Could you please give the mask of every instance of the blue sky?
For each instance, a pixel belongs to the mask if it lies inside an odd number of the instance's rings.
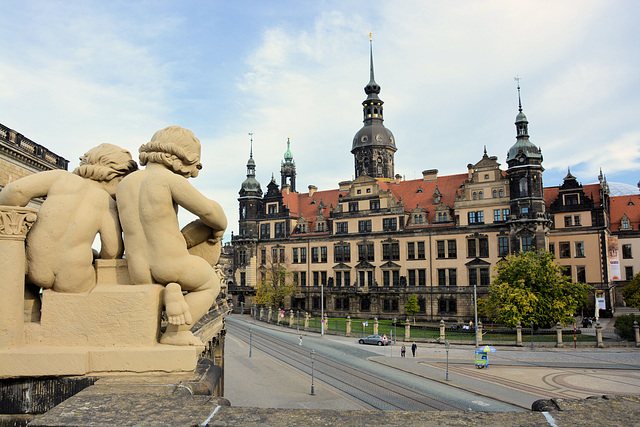
[[[640,177],[640,54],[637,41],[640,37],[640,3],[635,1],[373,1],[367,2],[345,1],[15,1],[3,0],[3,29],[0,33],[0,122],[70,160],[71,171],[81,153],[105,141],[127,148],[137,157],[137,148],[161,128],[175,124],[191,129],[202,142],[204,170],[192,183],[205,194],[221,203],[228,215],[231,230],[237,231],[237,193],[245,177],[249,148],[249,132],[253,132],[257,177],[265,190],[273,172],[277,179],[288,136],[296,163],[298,191],[305,191],[309,184],[328,190],[354,174],[351,140],[362,124],[362,106],[369,68],[369,32],[373,32],[375,73],[385,105],[385,124],[397,137],[396,172],[410,179],[421,177],[421,170],[437,168],[441,175],[466,172],[466,165],[480,160],[484,147],[504,165],[508,148],[514,143],[517,108],[516,74],[521,78],[523,108],[529,120],[531,140],[543,149],[546,186],[561,184],[568,168],[584,184],[596,181],[600,167],[610,181],[636,185]],[[182,223],[190,216],[181,214]]]

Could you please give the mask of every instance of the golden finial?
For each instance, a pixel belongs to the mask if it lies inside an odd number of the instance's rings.
[[[368,35],[368,36],[370,39],[371,42],[372,40],[372,33],[371,31]]]

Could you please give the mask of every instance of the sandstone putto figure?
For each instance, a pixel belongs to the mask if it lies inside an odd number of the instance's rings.
[[[189,130],[176,126],[170,126],[155,133],[150,142],[140,147],[140,163],[146,168],[128,175],[117,187],[118,212],[124,235],[125,251],[131,280],[135,284],[159,283],[166,285],[164,293],[165,308],[169,324],[160,341],[165,344],[182,345],[199,345],[203,344],[189,330],[209,309],[220,291],[220,281],[212,266],[200,257],[189,254],[184,236],[180,231],[176,213],[178,204],[199,217],[203,224],[210,228],[211,240],[220,243],[227,225],[226,216],[218,203],[205,197],[188,182],[187,178],[197,176],[200,168],[200,142]]]
[[[42,172],[22,178],[6,186],[0,193],[0,205],[26,206],[32,198],[47,196],[38,213],[37,220],[26,237],[27,271],[27,281],[42,288],[63,292],[87,292],[96,285],[92,245],[96,235],[100,235],[101,247],[100,258],[107,259],[121,258],[123,251],[122,237],[114,197],[117,185],[124,176],[137,169],[137,165],[128,151],[111,144],[102,144],[87,152],[80,159],[80,166],[71,173],[60,170]]]

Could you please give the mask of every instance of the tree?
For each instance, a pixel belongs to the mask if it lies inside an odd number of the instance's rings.
[[[418,302],[418,299],[416,294],[411,294],[409,297],[407,302],[404,307],[407,314],[413,316],[414,320],[414,325],[415,323],[415,316],[420,310]]]
[[[544,250],[536,251],[529,251],[509,256],[496,267],[496,274],[490,287],[488,297],[479,301],[479,308],[485,316],[494,318],[498,322],[513,328],[519,322],[527,326],[532,320],[535,326],[548,327],[558,322],[566,324],[573,321],[572,315],[582,306],[586,304],[588,291],[592,289],[589,285],[581,283],[573,283],[570,277],[563,274],[564,268],[557,264],[553,254]]]
[[[633,277],[633,278],[628,285],[625,286],[622,290],[622,295],[626,304],[631,307],[640,308],[640,272]]]
[[[284,263],[268,261],[267,271],[263,271],[263,276],[257,287],[256,294],[256,303],[274,307],[282,307],[285,298],[292,295],[297,287],[291,283],[287,282],[291,275]]]
[[[631,340],[635,340],[635,330],[633,326],[634,321],[639,321],[640,317],[635,316],[632,312],[632,314],[620,316],[617,318],[614,324],[615,331],[622,339]]]

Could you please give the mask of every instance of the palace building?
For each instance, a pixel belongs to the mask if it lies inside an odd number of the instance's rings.
[[[637,269],[631,257],[625,257],[624,250],[637,240],[640,220],[640,195],[610,197],[607,181],[601,172],[598,183],[582,186],[569,171],[561,186],[543,187],[543,154],[529,139],[527,118],[524,114],[518,85],[518,112],[516,116],[516,141],[507,152],[506,169],[502,169],[497,157],[484,152],[460,174],[440,176],[437,169],[423,170],[421,179],[405,180],[394,172],[394,153],[398,150],[393,133],[383,125],[383,102],[379,96],[381,88],[374,79],[373,56],[370,52],[370,82],[364,87],[366,98],[363,102],[363,125],[353,139],[351,151],[354,157],[355,179],[338,183],[338,188],[321,190],[309,185],[308,192],[298,193],[296,187],[296,168],[289,140],[281,167],[280,188],[273,177],[264,192],[255,177],[256,164],[251,151],[247,165],[247,176],[239,192],[239,233],[233,237],[233,274],[229,281],[229,293],[236,307],[252,305],[257,286],[273,264],[284,264],[297,291],[285,301],[284,309],[303,310],[319,314],[322,300],[326,314],[337,317],[390,318],[406,316],[404,307],[410,295],[417,294],[420,310],[417,319],[467,322],[474,317],[474,290],[480,298],[487,293],[496,264],[507,255],[523,251],[546,249],[552,251],[574,281],[585,282],[593,286],[597,297],[605,299],[608,308],[623,300],[614,292],[617,283],[625,283]],[[616,256],[612,250],[618,235],[621,243],[624,277],[614,277]]]

